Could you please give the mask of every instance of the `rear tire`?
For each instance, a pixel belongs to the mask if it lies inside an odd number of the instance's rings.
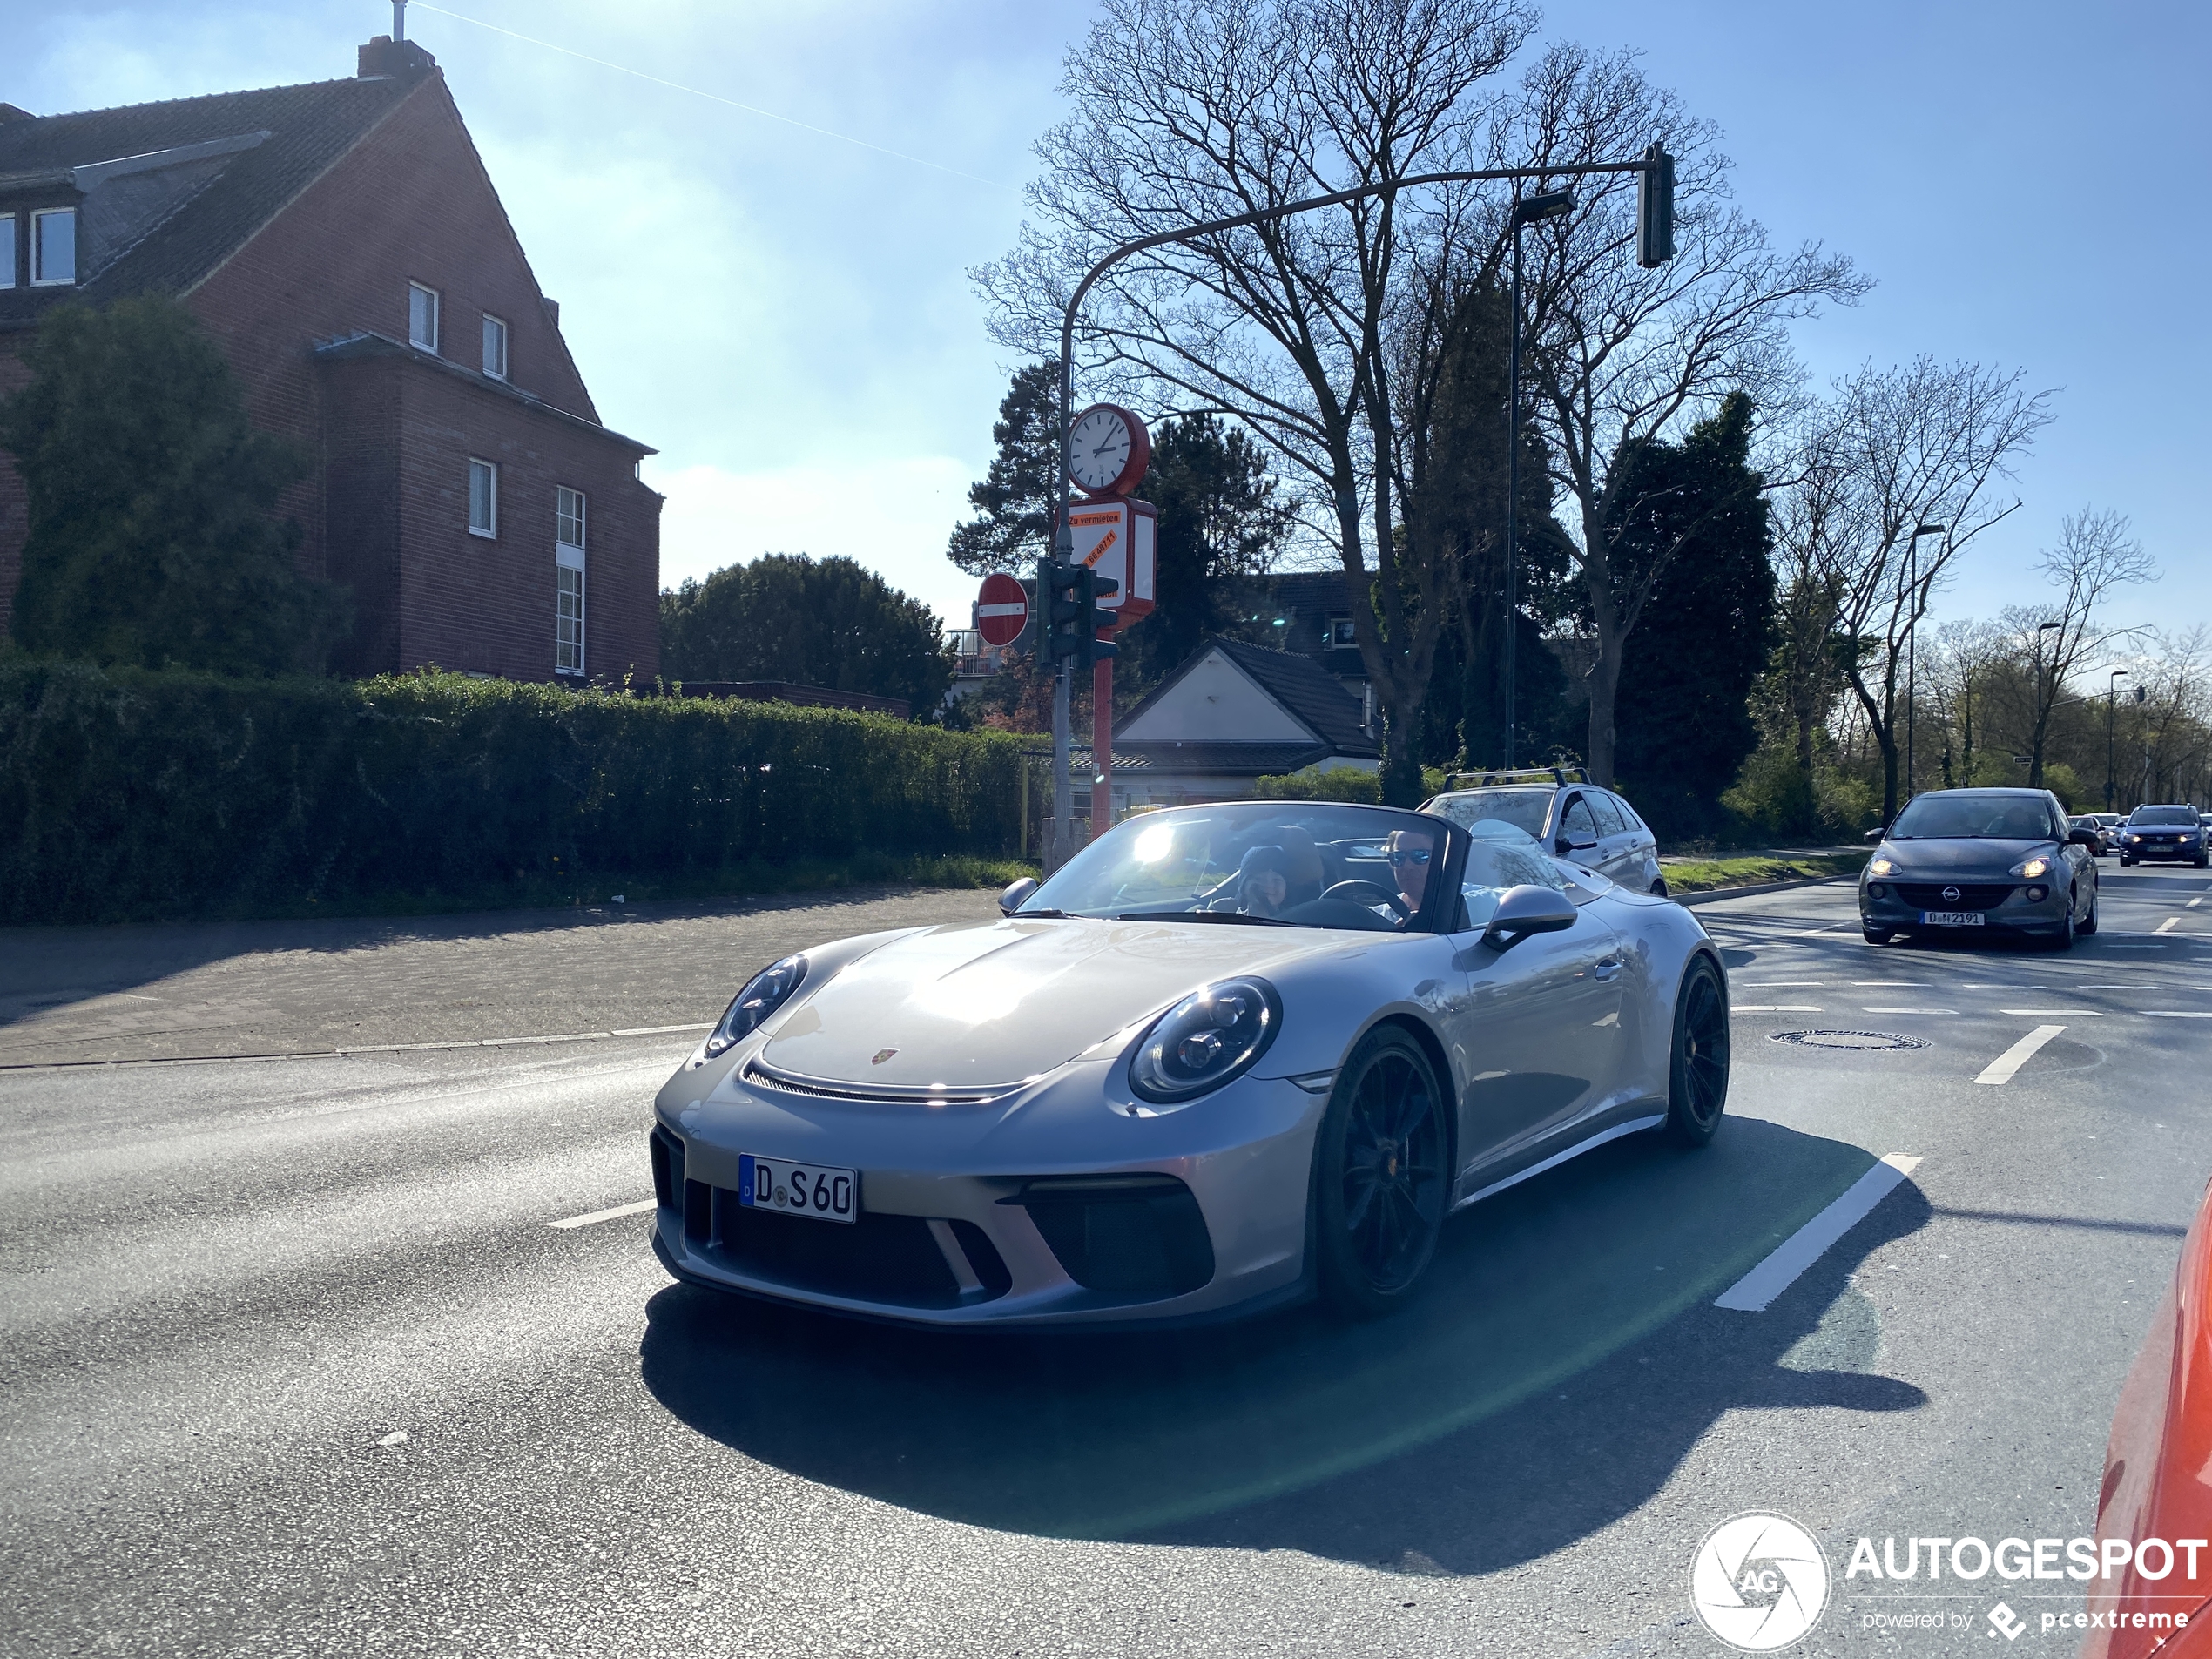
[[[1676,1006],[1669,1105],[1664,1133],[1678,1144],[1694,1148],[1710,1143],[1724,1112],[1730,1071],[1730,1013],[1724,981],[1710,959],[1701,954],[1694,959],[1680,986]]]
[[[1426,1054],[1405,1030],[1383,1025],[1361,1040],[1340,1073],[1318,1137],[1315,1233],[1319,1284],[1324,1295],[1339,1312],[1363,1319],[1388,1314],[1411,1299],[1433,1255],[1450,1193],[1449,1139],[1442,1096]]]

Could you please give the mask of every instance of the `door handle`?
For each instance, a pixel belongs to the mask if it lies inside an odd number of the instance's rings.
[[[1616,977],[1620,972],[1621,963],[1617,958],[1608,958],[1600,961],[1595,966],[1595,978],[1601,982],[1608,981]]]

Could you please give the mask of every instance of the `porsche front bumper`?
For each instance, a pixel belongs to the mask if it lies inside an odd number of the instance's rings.
[[[1047,1326],[1195,1321],[1251,1312],[1303,1293],[1312,1146],[1326,1096],[1283,1078],[1242,1077],[1180,1111],[1134,1116],[1105,1089],[1113,1062],[1084,1062],[989,1103],[941,1105],[799,1094],[767,1085],[741,1066],[696,1101],[663,1097],[652,1134],[657,1252],[675,1276],[699,1285],[861,1317],[947,1327]],[[750,1208],[739,1203],[739,1157],[745,1154],[859,1170],[860,1211],[851,1225]]]

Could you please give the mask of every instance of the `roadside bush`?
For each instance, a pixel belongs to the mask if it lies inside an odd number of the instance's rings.
[[[698,877],[725,870],[857,854],[1008,856],[1019,842],[1019,742],[994,733],[954,734],[873,715],[769,704],[640,697],[431,673],[348,683],[300,678],[249,681],[178,671],[112,670],[16,657],[0,664],[0,923],[236,913],[411,895],[483,899],[611,874]]]
[[[1379,805],[1381,800],[1379,772],[1351,766],[1326,770],[1311,766],[1295,773],[1264,775],[1255,779],[1254,793],[1258,799],[1312,799]],[[1422,786],[1425,797],[1445,792],[1447,773],[1440,767],[1422,767]]]

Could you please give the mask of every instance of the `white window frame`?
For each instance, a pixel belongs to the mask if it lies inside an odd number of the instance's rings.
[[[588,496],[584,491],[563,485],[557,485],[556,504],[556,551],[570,549],[581,555],[588,546]],[[576,527],[573,539],[567,533],[566,523],[571,517]],[[573,515],[565,512],[570,498],[574,499]]]
[[[0,221],[4,221],[4,233],[0,235],[0,240],[4,240],[4,249],[0,251],[0,290],[11,290],[17,287],[17,266],[19,242],[19,215],[12,212],[0,212]]]
[[[78,213],[74,207],[33,210],[30,215],[30,231],[31,287],[74,286],[77,281],[78,253],[77,246]],[[70,221],[71,268],[67,276],[48,277],[41,274],[44,239],[44,226],[47,220],[64,217]]]
[[[469,459],[468,496],[468,529],[471,536],[497,540],[499,466],[496,462],[472,455]],[[487,491],[488,526],[480,528],[476,522],[476,470],[479,467],[486,470],[489,487]]]
[[[583,550],[556,544],[556,671],[557,675],[582,677],[586,674],[588,581]],[[562,614],[563,578],[574,577],[575,607],[573,618]],[[572,662],[563,662],[563,658],[572,653]],[[566,637],[572,623],[574,637]]]
[[[408,340],[411,346],[439,355],[442,333],[442,296],[438,290],[425,284],[409,281]],[[428,337],[427,341],[417,337],[415,327],[415,298],[418,293],[428,300]]]
[[[482,363],[482,371],[487,377],[505,381],[508,378],[510,333],[507,321],[488,312],[482,317],[482,339],[488,343],[496,335],[498,347],[498,365],[494,368],[487,355]]]

